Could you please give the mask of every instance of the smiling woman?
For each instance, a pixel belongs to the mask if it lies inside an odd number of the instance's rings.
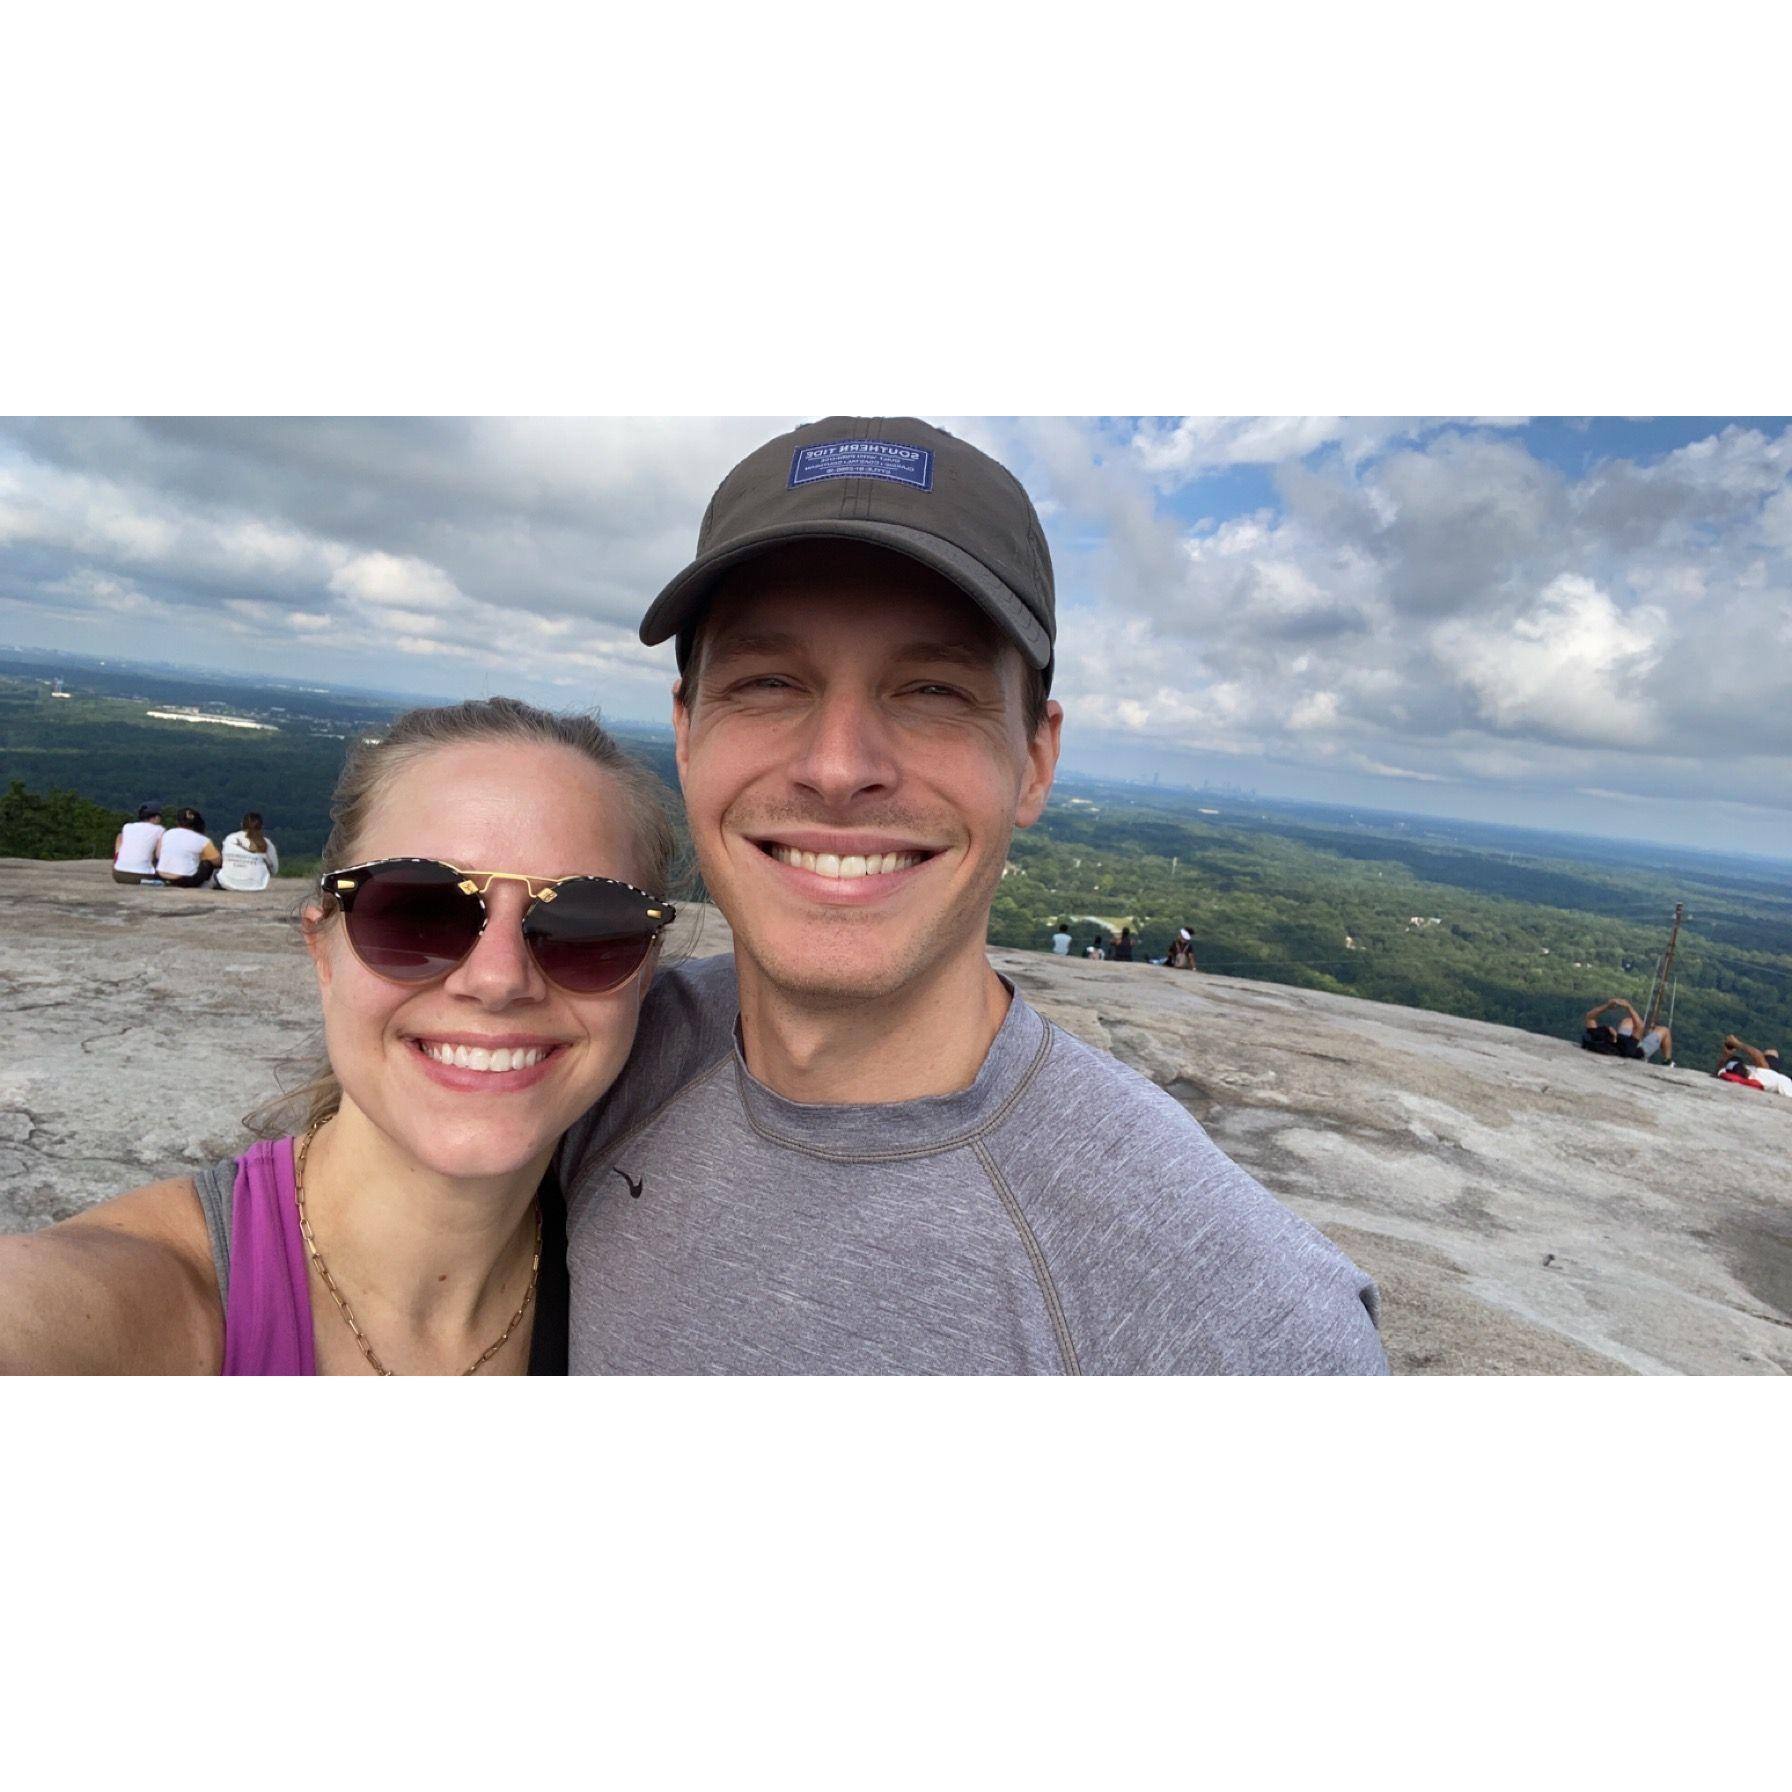
[[[671,904],[663,898],[675,841],[660,784],[593,722],[496,699],[411,713],[351,753],[338,785],[322,874],[303,914],[303,935],[317,975],[328,1062],[306,1086],[262,1113],[264,1136],[241,1157],[127,1194],[37,1234],[0,1240],[0,1367],[14,1372],[359,1373],[565,1373],[564,1215],[547,1167],[562,1132],[610,1087],[627,1059]]]

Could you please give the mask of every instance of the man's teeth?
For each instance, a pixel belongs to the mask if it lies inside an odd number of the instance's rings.
[[[832,853],[810,853],[774,844],[768,850],[779,862],[824,876],[840,878],[858,878],[905,870],[921,862],[926,855],[914,852],[840,856]]]
[[[490,1050],[482,1048],[423,1041],[421,1050],[434,1061],[448,1066],[479,1071],[502,1072],[526,1069],[538,1063],[547,1055],[546,1048],[518,1048]]]

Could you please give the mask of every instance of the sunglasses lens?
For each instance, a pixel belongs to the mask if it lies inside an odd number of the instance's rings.
[[[543,973],[561,987],[575,993],[601,993],[619,986],[638,970],[654,941],[654,922],[647,914],[648,901],[614,885],[594,880],[573,880],[560,885],[554,902],[537,904],[530,912],[523,929]]]
[[[479,899],[459,889],[459,877],[449,867],[422,862],[379,867],[363,875],[344,917],[352,949],[368,968],[389,979],[402,982],[426,982],[446,974],[470,952],[478,936],[483,912]]]

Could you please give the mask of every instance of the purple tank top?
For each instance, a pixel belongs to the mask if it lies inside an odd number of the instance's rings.
[[[232,1206],[229,1295],[225,1319],[223,1375],[313,1375],[316,1371],[306,1252],[298,1220],[293,1152],[293,1138],[257,1142],[238,1159]]]

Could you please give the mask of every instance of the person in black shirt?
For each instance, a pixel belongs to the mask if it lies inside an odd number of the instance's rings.
[[[1673,1063],[1672,1032],[1664,1025],[1645,1032],[1643,1019],[1633,1005],[1623,998],[1610,998],[1588,1011],[1583,1021],[1583,1033],[1579,1043],[1584,1050],[1634,1060],[1647,1060],[1660,1054],[1663,1064]],[[1601,1018],[1615,1010],[1622,1016],[1614,1027]]]

